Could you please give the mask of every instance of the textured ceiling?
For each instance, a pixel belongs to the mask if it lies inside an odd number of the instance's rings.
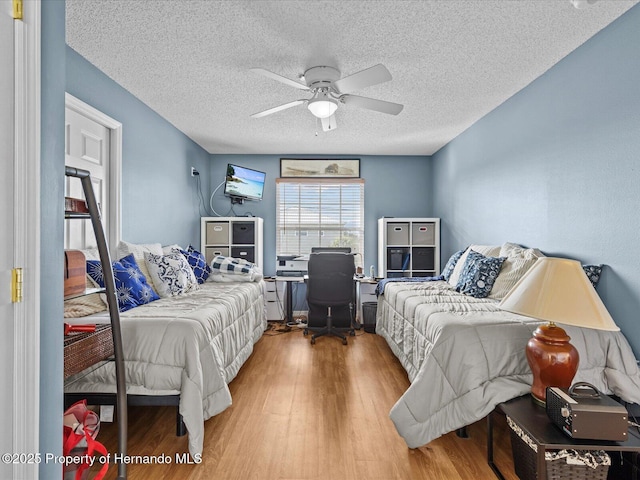
[[[567,0],[272,1],[105,0],[66,0],[67,44],[211,153],[296,154],[430,155],[540,75],[635,4],[640,0],[602,0],[580,11]],[[344,77],[379,63],[386,65],[394,80],[352,93],[406,105],[398,117],[342,104],[336,114],[338,129],[325,133],[304,105],[255,119],[249,114],[312,95],[248,71],[257,66],[296,80],[309,66],[326,65],[337,67]]]

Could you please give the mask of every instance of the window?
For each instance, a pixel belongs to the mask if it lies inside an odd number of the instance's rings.
[[[277,240],[276,249],[278,254],[304,255],[310,253],[313,246],[332,247],[336,246],[351,247],[353,253],[363,253],[364,241],[364,181],[360,179],[289,179],[279,178],[277,182]]]

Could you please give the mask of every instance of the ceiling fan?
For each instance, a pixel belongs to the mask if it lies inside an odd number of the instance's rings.
[[[329,131],[337,128],[336,120],[334,115],[340,104],[351,105],[393,115],[399,114],[403,110],[403,105],[386,101],[355,95],[348,93],[391,80],[392,76],[383,64],[379,64],[346,77],[340,79],[340,71],[334,67],[326,66],[318,66],[310,68],[300,77],[305,83],[298,82],[261,68],[252,68],[251,71],[299,89],[309,91],[313,94],[312,98],[297,100],[253,114],[252,118],[260,118],[299,105],[306,104],[311,113],[322,121],[323,131]]]

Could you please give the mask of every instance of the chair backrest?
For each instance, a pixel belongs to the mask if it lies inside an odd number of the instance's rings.
[[[335,252],[351,254],[351,247],[312,247],[311,252],[312,253],[328,253]]]
[[[329,306],[346,305],[353,302],[355,265],[353,255],[345,253],[330,253],[310,253],[308,264],[307,297],[308,303]]]

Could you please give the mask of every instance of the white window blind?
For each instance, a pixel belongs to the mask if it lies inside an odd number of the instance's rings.
[[[305,255],[311,252],[311,248],[316,246],[325,247],[342,246],[351,247],[353,253],[363,254],[364,242],[364,179],[285,179],[281,178],[276,180],[277,184],[277,242],[276,246],[277,254]]]

